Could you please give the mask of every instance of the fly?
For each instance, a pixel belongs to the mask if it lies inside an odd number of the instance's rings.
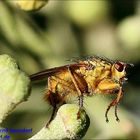
[[[80,59],[76,61],[72,64],[67,65],[49,69],[36,73],[30,76],[31,81],[41,80],[45,78],[47,78],[48,79],[47,86],[48,87],[46,92],[44,96],[45,101],[47,101],[53,108],[53,112],[50,119],[48,123],[50,123],[54,117],[54,115],[57,109],[63,104],[68,103],[70,99],[74,97],[78,97],[79,107],[82,108],[83,104],[84,96],[91,96],[95,94],[102,94],[106,95],[111,94],[116,94],[116,97],[108,106],[105,113],[106,122],[110,121],[109,120],[108,117],[108,113],[111,107],[114,106],[115,108],[115,113],[116,121],[120,121],[119,120],[117,113],[117,107],[124,94],[123,89],[123,83],[127,80],[126,75],[126,68],[129,66],[133,66],[133,64],[129,64],[121,61],[113,61],[106,58],[103,58],[95,56],[91,56],[84,59]]]

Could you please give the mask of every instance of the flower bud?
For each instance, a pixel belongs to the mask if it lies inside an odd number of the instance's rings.
[[[15,0],[11,2],[16,5],[21,9],[27,11],[31,11],[38,10],[44,6],[47,2],[49,0]]]

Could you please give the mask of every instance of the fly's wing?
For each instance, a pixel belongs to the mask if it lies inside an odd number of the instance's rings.
[[[85,65],[86,64],[82,64],[76,63],[78,64],[73,64],[62,66],[49,69],[44,70],[40,72],[30,75],[31,82],[32,81],[42,80],[50,76],[55,75],[55,74],[63,71],[63,70],[67,70],[69,66],[70,67],[73,67],[71,68],[76,69]]]

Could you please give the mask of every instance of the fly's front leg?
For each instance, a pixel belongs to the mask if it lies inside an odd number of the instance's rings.
[[[109,122],[108,115],[108,113],[111,107],[114,106],[115,106],[115,113],[116,121],[120,121],[119,120],[117,113],[117,109],[118,103],[119,103],[121,98],[122,98],[123,94],[122,87],[118,84],[120,83],[115,83],[115,82],[109,79],[105,79],[103,80],[99,83],[97,88],[101,91],[100,93],[104,94],[102,93],[109,94],[115,94],[113,93],[117,90],[118,91],[117,96],[109,105],[107,109],[105,114],[106,120],[106,122]]]
[[[122,88],[121,86],[117,95],[117,98],[112,101],[109,105],[107,109],[105,114],[106,120],[106,122],[109,122],[107,114],[108,114],[108,112],[112,106],[115,106],[115,111],[116,121],[120,122],[118,121],[120,121],[118,115],[117,114],[117,110],[118,104],[120,101],[120,100],[122,97],[123,95]]]
[[[120,122],[118,121],[120,121],[117,114],[117,110],[118,104],[123,96],[123,92],[122,87],[120,87],[116,100],[115,111],[116,121]]]

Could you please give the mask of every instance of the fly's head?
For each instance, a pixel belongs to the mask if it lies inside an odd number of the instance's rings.
[[[128,64],[120,61],[116,61],[112,66],[111,70],[112,74],[112,78],[115,79],[115,80],[120,82],[121,83],[122,83],[127,80],[126,76],[127,74],[126,69],[129,67],[135,66],[132,64]]]

